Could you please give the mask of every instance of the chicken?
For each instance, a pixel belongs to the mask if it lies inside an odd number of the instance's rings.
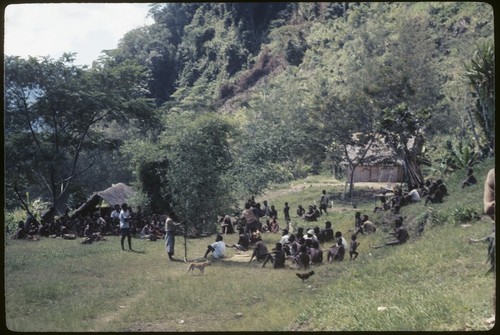
[[[309,271],[311,272],[303,273],[296,273],[297,276],[302,279],[302,283],[303,282],[308,279],[313,275],[316,273],[313,271]]]

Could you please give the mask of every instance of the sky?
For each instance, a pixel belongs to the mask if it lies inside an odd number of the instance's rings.
[[[75,65],[89,65],[100,56],[102,50],[113,49],[117,47],[118,42],[126,32],[139,27],[153,23],[152,19],[147,17],[149,6],[145,3],[39,3],[37,4],[12,4],[5,7],[4,26],[4,54],[11,56],[20,56],[25,59],[29,56],[49,56],[57,60],[65,52],[77,52]]]

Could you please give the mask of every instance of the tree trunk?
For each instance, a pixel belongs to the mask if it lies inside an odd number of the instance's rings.
[[[351,166],[350,164],[351,171],[350,180],[349,195],[349,199],[351,199],[352,201],[353,196],[354,184],[353,179],[354,181],[354,173],[357,166],[357,164],[352,164]]]
[[[405,174],[407,186],[409,190],[416,188],[421,184],[425,181],[424,180],[421,169],[419,165],[416,160],[417,156],[414,154],[409,153],[411,152],[406,152],[403,157]]]

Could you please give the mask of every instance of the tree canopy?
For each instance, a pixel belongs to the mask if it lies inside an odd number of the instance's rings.
[[[492,152],[495,125],[493,11],[487,3],[449,2],[345,3],[158,3],[151,6],[152,25],[134,29],[123,36],[116,49],[108,50],[90,67],[75,67],[70,52],[60,59],[5,57],[5,125],[6,177],[8,208],[16,207],[27,192],[48,201],[62,209],[88,194],[117,182],[133,183],[140,193],[138,200],[148,211],[163,212],[173,209],[190,221],[212,223],[216,215],[238,208],[238,201],[263,190],[272,182],[282,182],[310,174],[337,171],[349,145],[368,146],[375,137],[384,138],[388,148],[404,162],[408,188],[422,182],[430,163],[447,161],[435,156],[467,143],[476,154],[475,159]],[[350,162],[352,168],[363,162],[363,154]]]

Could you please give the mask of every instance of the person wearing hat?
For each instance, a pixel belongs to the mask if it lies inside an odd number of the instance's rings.
[[[308,229],[305,236],[304,235],[304,239],[313,239],[317,240],[317,236],[316,238],[315,233],[313,229]]]
[[[225,257],[225,249],[226,245],[223,241],[223,239],[222,235],[217,234],[215,241],[215,242],[210,245],[207,246],[207,250],[203,258],[207,258],[208,254],[212,251],[212,257],[215,259],[220,259]]]
[[[317,242],[317,243],[319,247],[318,247],[320,251],[322,250],[320,244],[319,240],[314,229],[310,229],[307,231],[307,235],[303,238],[306,240],[310,239],[311,240]]]

